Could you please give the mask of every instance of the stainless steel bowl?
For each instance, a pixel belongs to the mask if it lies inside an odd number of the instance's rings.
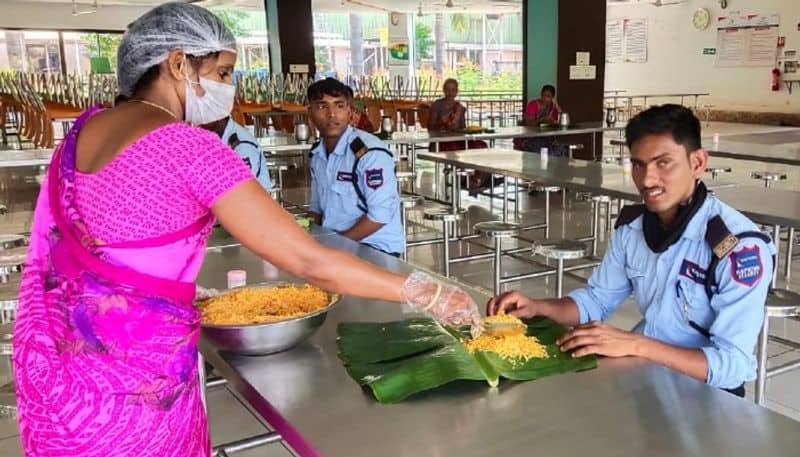
[[[310,337],[324,322],[328,313],[338,302],[341,296],[334,294],[329,294],[330,298],[329,304],[324,308],[309,314],[281,321],[261,324],[235,325],[212,325],[202,324],[202,335],[221,349],[244,355],[266,355],[288,350]],[[292,285],[285,283],[265,284],[247,287],[278,287]],[[234,291],[230,290],[222,293]]]

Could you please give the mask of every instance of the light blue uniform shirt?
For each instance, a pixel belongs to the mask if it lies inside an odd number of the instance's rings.
[[[587,287],[572,292],[568,295],[578,304],[581,323],[607,319],[633,293],[643,318],[636,330],[646,336],[676,346],[702,349],[708,364],[707,384],[721,388],[732,389],[756,378],[756,362],[753,351],[764,317],[764,303],[771,284],[773,265],[774,245],[752,237],[742,238],[728,256],[720,260],[715,271],[718,289],[709,300],[705,290],[705,271],[712,258],[712,250],[705,238],[708,220],[719,214],[732,234],[759,230],[748,218],[709,194],[703,204],[688,224],[681,238],[663,253],[654,253],[647,245],[644,237],[642,216],[614,231],[609,247],[600,265],[590,277]],[[690,320],[709,331],[711,338],[707,338],[688,324]]]
[[[248,129],[229,118],[228,122],[221,138],[224,143],[228,145],[243,159],[245,163],[251,170],[254,176],[265,190],[269,190],[272,186],[266,162],[263,152],[258,142]],[[235,134],[238,141],[232,141],[231,137]]]
[[[322,215],[323,226],[339,232],[349,230],[365,213],[360,207],[362,205],[354,186],[354,179],[366,200],[366,214],[371,221],[385,225],[360,242],[389,253],[400,253],[404,250],[405,239],[400,219],[400,201],[397,186],[393,156],[383,151],[370,151],[361,157],[354,177],[353,168],[356,157],[349,144],[359,137],[367,148],[378,148],[386,150],[387,146],[375,136],[349,126],[339,140],[333,151],[328,155],[324,145],[320,143],[311,150],[312,156],[310,166],[312,182],[310,207],[312,211]]]

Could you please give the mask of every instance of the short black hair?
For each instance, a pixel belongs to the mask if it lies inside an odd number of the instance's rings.
[[[446,87],[449,84],[454,84],[458,89],[459,84],[456,78],[447,78],[443,83],[442,88]]]
[[[353,90],[345,84],[333,78],[328,77],[310,85],[307,90],[307,97],[309,102],[322,100],[322,98],[326,95],[333,97],[343,97],[350,101],[353,99],[354,95]]]
[[[637,142],[648,135],[670,134],[675,142],[683,146],[689,154],[701,148],[701,126],[699,120],[689,108],[675,104],[666,104],[648,108],[631,119],[625,128],[626,142],[629,149]]]
[[[549,91],[554,97],[556,94],[556,88],[552,85],[548,84],[543,86],[540,92],[540,94],[542,94],[547,91]]]

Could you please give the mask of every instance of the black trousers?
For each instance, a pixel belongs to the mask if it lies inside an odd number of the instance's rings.
[[[738,387],[733,389],[721,389],[727,392],[737,396],[741,398],[745,398],[745,389],[744,384],[743,384]]]

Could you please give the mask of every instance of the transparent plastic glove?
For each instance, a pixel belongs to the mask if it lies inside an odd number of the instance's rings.
[[[481,333],[483,328],[483,322],[476,304],[468,294],[456,286],[445,284],[422,272],[413,272],[405,282],[401,291],[403,298],[410,307],[416,311],[431,316],[439,322],[446,325],[453,326],[470,325],[473,336]]]

